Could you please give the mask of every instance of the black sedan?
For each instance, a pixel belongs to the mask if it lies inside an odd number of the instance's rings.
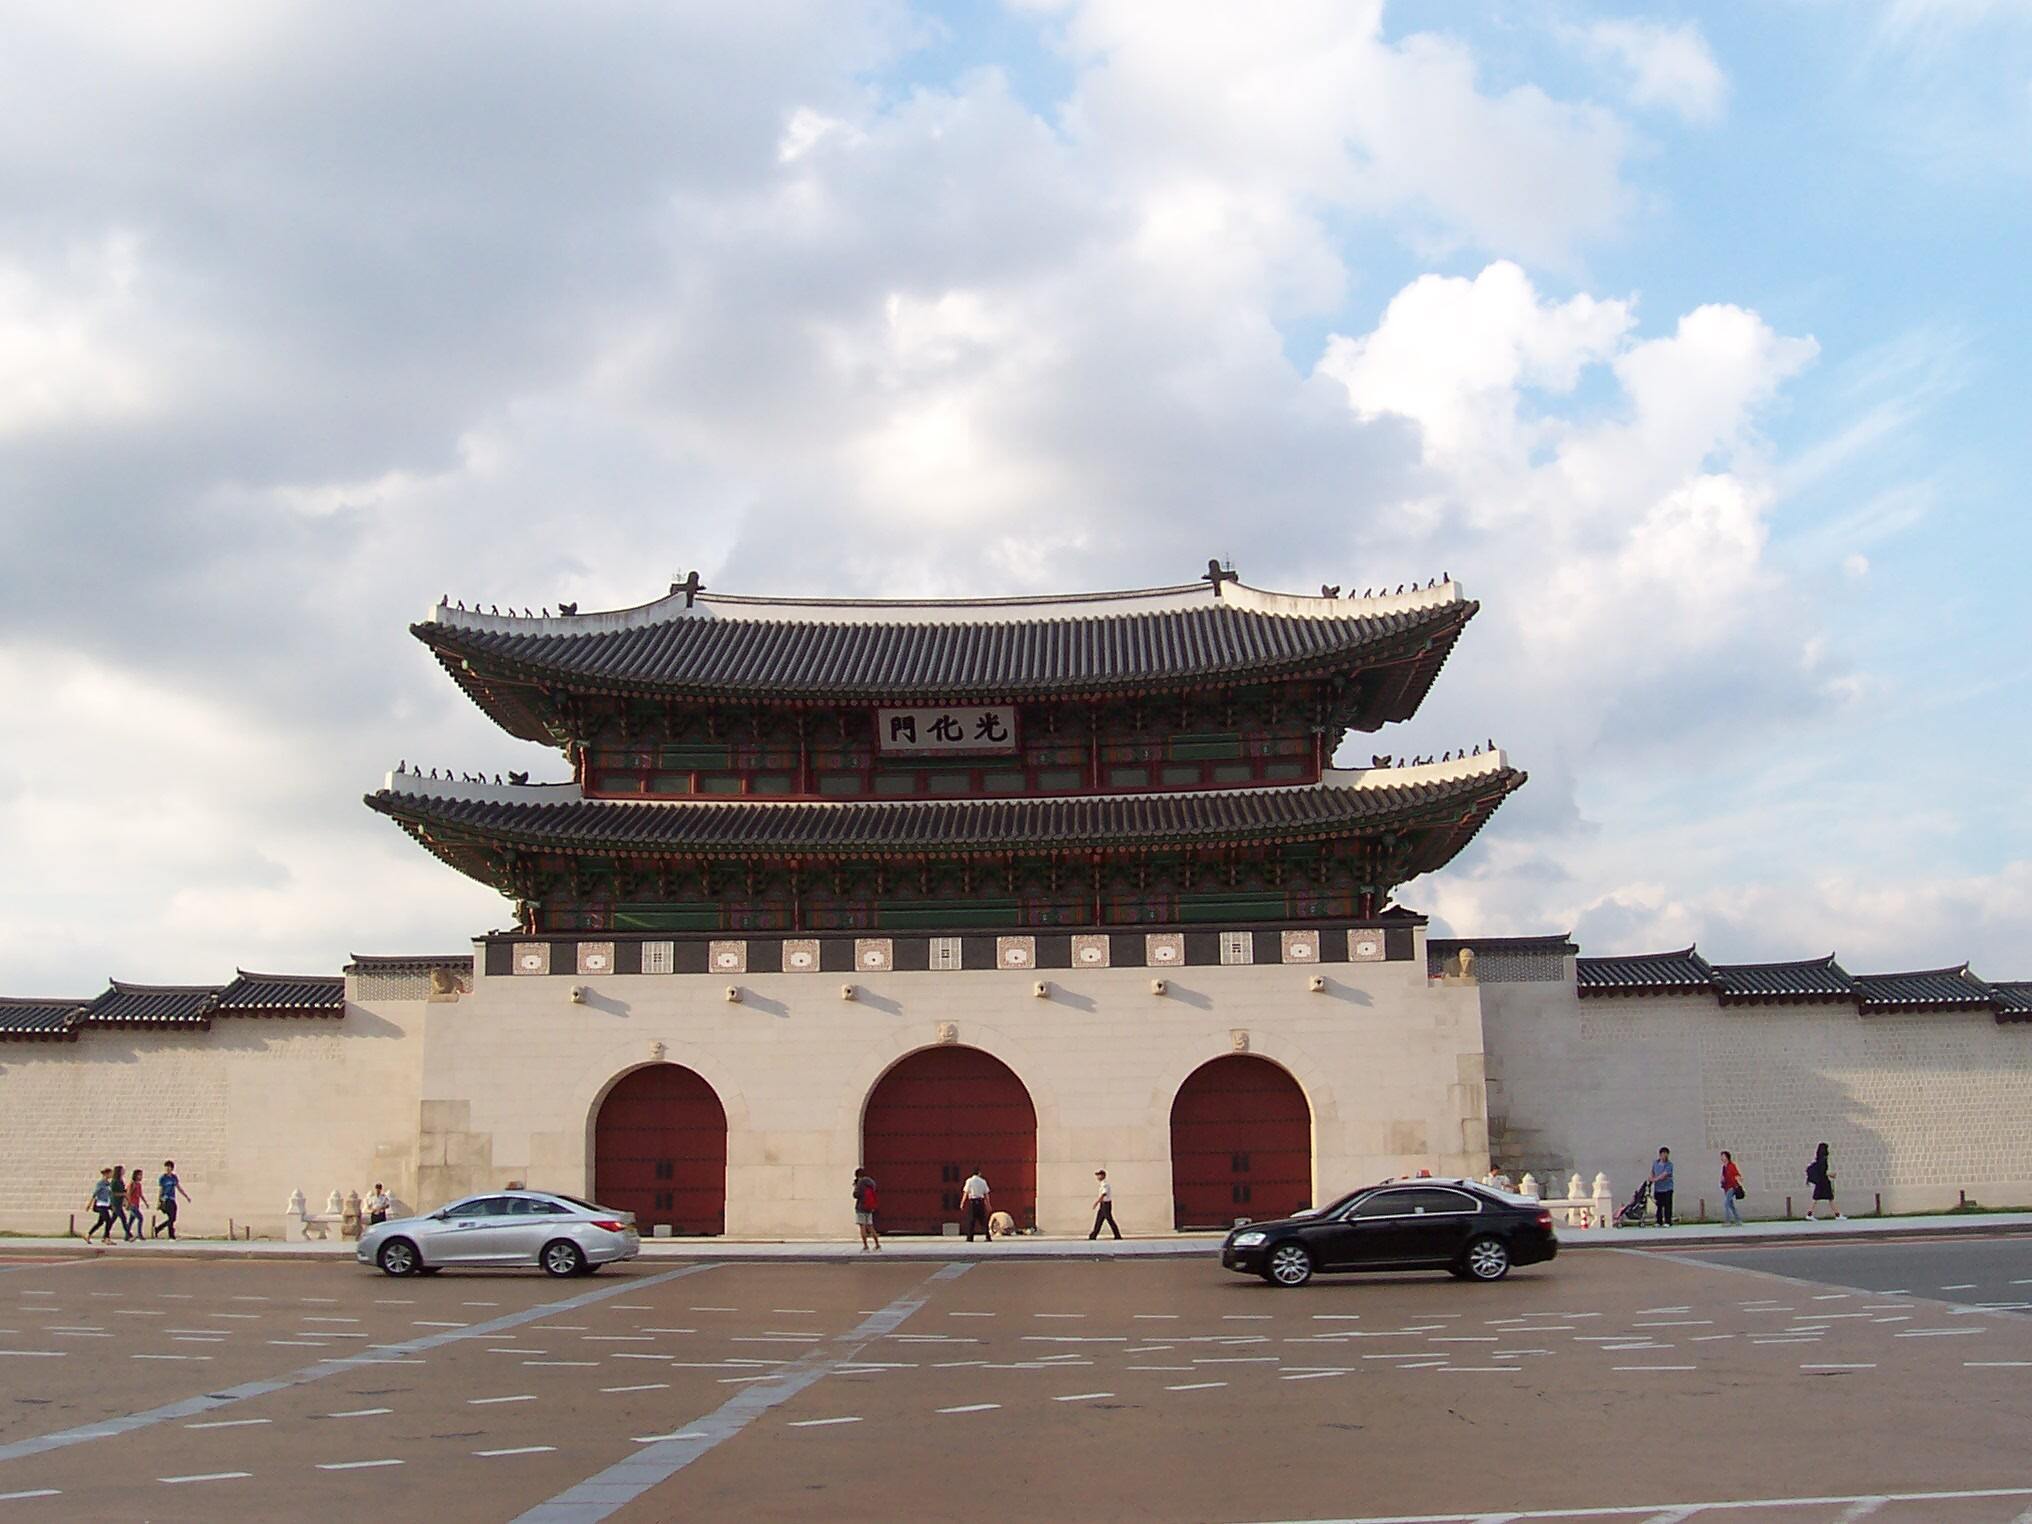
[[[1460,1278],[1492,1282],[1504,1278],[1513,1266],[1550,1261],[1558,1250],[1550,1212],[1535,1199],[1511,1195],[1467,1181],[1423,1179],[1388,1183],[1355,1191],[1316,1212],[1239,1227],[1227,1236],[1221,1251],[1222,1267],[1287,1287],[1303,1286],[1317,1272],[1445,1268]]]

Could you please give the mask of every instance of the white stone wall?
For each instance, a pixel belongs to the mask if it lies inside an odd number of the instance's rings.
[[[377,1178],[404,1199],[413,1198],[423,1003],[391,1003],[349,1006],[343,1018],[218,1018],[208,1030],[88,1029],[74,1042],[0,1042],[0,1229],[27,1232],[61,1231],[75,1212],[81,1229],[93,1220],[86,1204],[102,1166],[143,1164],[151,1200],[162,1160],[172,1157],[194,1202],[184,1207],[178,1231],[191,1236],[223,1236],[230,1220],[266,1236],[278,1233],[289,1192],[300,1187],[316,1210],[332,1188],[367,1190]]]
[[[1087,1228],[1094,1168],[1108,1168],[1125,1232],[1171,1229],[1169,1113],[1177,1088],[1198,1065],[1235,1050],[1240,1031],[1252,1052],[1285,1066],[1308,1094],[1314,1117],[1315,1192],[1322,1197],[1384,1175],[1419,1169],[1480,1172],[1487,1164],[1477,992],[1429,984],[1421,952],[1414,961],[1317,967],[1278,965],[1048,971],[1049,997],[1032,994],[1037,973],[1012,971],[741,974],[741,1003],[725,1000],[726,976],[482,977],[465,1001],[431,1011],[425,1072],[422,1172],[426,1200],[516,1177],[577,1193],[591,1190],[591,1132],[599,1100],[620,1076],[661,1056],[699,1071],[717,1091],[730,1123],[727,1229],[732,1236],[814,1236],[849,1230],[848,1180],[859,1158],[861,1110],[880,1076],[900,1058],[937,1042],[940,1023],[1007,1064],[1028,1087],[1038,1116],[1038,1224],[1047,1233]],[[588,989],[586,1004],[571,1003],[573,985]],[[1315,972],[1327,981],[1324,993],[1307,988]],[[858,998],[840,998],[850,977]]]
[[[1677,1167],[1679,1215],[1691,1218],[1703,1196],[1710,1216],[1719,1216],[1719,1149],[1731,1149],[1745,1173],[1747,1213],[1776,1216],[1789,1194],[1799,1209],[1810,1195],[1803,1173],[1818,1141],[1830,1143],[1839,1205],[1851,1212],[1871,1210],[1880,1191],[1887,1211],[1953,1206],[1962,1192],[1985,1205],[2032,1205],[2032,1026],[1998,1024],[1989,1013],[1861,1015],[1840,1004],[1722,1006],[1711,996],[1578,997],[1571,982],[1485,985],[1481,989],[1490,1078],[1489,1108],[1497,1158],[1508,1168],[1547,1174],[1605,1171],[1625,1201],[1660,1146],[1670,1146]]]

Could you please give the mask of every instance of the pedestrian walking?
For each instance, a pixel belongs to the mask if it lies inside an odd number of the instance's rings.
[[[378,1225],[387,1221],[393,1204],[382,1183],[376,1181],[372,1191],[363,1204],[368,1226]]]
[[[182,1187],[173,1160],[165,1160],[162,1172],[158,1178],[156,1208],[162,1219],[157,1225],[156,1232],[159,1237],[166,1230],[168,1237],[174,1241],[177,1237],[176,1227],[179,1209],[178,1196],[188,1203],[191,1199]]]
[[[1729,1150],[1722,1150],[1721,1155],[1721,1172],[1720,1181],[1722,1196],[1723,1221],[1725,1225],[1741,1225],[1742,1221],[1737,1208],[1737,1203],[1744,1195],[1741,1173]]]
[[[1669,1148],[1661,1147],[1652,1165],[1650,1174],[1656,1225],[1660,1227],[1673,1226],[1674,1174]]]
[[[137,1165],[129,1173],[125,1226],[128,1239],[147,1238],[147,1202],[145,1194],[142,1167]]]
[[[1834,1176],[1829,1164],[1829,1145],[1822,1141],[1817,1147],[1814,1159],[1806,1169],[1806,1179],[1811,1187],[1811,1197],[1806,1213],[1807,1220],[1820,1220],[1820,1204],[1824,1201],[1827,1205],[1827,1215],[1836,1220],[1844,1220],[1843,1215],[1836,1208],[1833,1184]]]
[[[864,1166],[857,1166],[852,1187],[855,1219],[860,1237],[862,1251],[881,1251],[881,1244],[875,1218],[879,1197],[876,1181],[868,1174]]]
[[[94,1232],[103,1232],[104,1241],[110,1244],[113,1221],[113,1169],[108,1167],[101,1170],[99,1179],[93,1187],[87,1205],[96,1217],[83,1236],[88,1243]]]
[[[111,1212],[114,1222],[125,1230],[127,1238],[130,1242],[133,1236],[127,1217],[127,1184],[124,1167],[114,1165],[111,1183]],[[110,1232],[106,1239],[110,1243]]]
[[[977,1225],[984,1238],[992,1243],[992,1232],[990,1226],[990,1186],[977,1167],[963,1184],[962,1195],[963,1227],[967,1241],[972,1243]]]
[[[1119,1241],[1122,1236],[1115,1221],[1112,1209],[1112,1188],[1107,1178],[1106,1170],[1102,1169],[1095,1172],[1097,1183],[1097,1194],[1094,1202],[1095,1216],[1093,1228],[1089,1235],[1090,1240],[1096,1239],[1104,1223],[1112,1231],[1114,1239]]]

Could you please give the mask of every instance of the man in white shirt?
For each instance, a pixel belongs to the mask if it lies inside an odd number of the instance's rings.
[[[1095,1177],[1098,1183],[1094,1205],[1095,1217],[1093,1228],[1089,1235],[1090,1240],[1096,1240],[1104,1222],[1111,1231],[1115,1240],[1119,1241],[1122,1237],[1112,1212],[1112,1188],[1104,1169],[1095,1171]]]
[[[393,1204],[382,1183],[376,1182],[372,1192],[363,1203],[367,1224],[371,1226],[386,1222]]]
[[[992,1242],[989,1220],[990,1186],[977,1168],[963,1184],[962,1195],[963,1227],[968,1243],[973,1241],[977,1222],[982,1236]]]

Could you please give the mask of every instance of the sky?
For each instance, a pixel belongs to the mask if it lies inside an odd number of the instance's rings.
[[[1597,954],[1698,945],[1718,961],[1839,954],[1855,972],[1961,963],[1991,978],[2032,977],[2032,646],[2026,635],[2032,375],[2032,5],[1974,0],[1783,0],[1729,7],[1030,0],[1009,4],[348,4],[8,4],[0,70],[0,910],[0,992],[89,996],[109,977],[162,982],[334,968],[350,954],[448,951],[512,918],[506,901],[444,868],[360,802],[394,763],[563,777],[562,759],[494,729],[407,631],[441,595],[501,606],[633,606],[693,568],[723,592],[868,596],[1038,593],[1184,583],[1218,555],[1260,588],[1389,587],[1450,572],[1482,606],[1416,719],[1344,746],[1344,763],[1499,741],[1532,778],[1456,863],[1399,894],[1452,934],[1574,933]]]

